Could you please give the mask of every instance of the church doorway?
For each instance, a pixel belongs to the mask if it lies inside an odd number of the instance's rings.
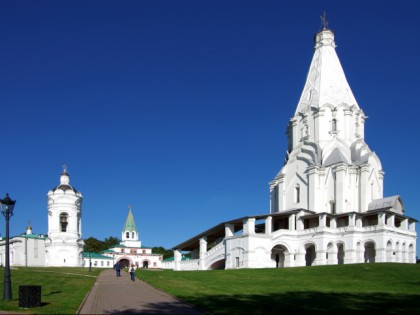
[[[275,262],[275,267],[277,268],[281,268],[285,267],[286,254],[288,253],[287,249],[285,246],[281,245],[277,245],[272,249],[271,254],[271,260]]]
[[[365,263],[374,263],[375,261],[376,252],[375,250],[375,246],[373,242],[366,242],[365,245],[365,250],[364,257]]]
[[[122,269],[127,268],[130,266],[130,263],[128,259],[122,259],[119,261]]]
[[[338,264],[344,264],[344,255],[345,257],[344,249],[344,245],[342,244],[337,244],[337,251],[338,249],[337,256]]]
[[[316,258],[316,255],[315,246],[311,244],[306,248],[306,252],[305,256],[306,266],[312,266]]]
[[[146,259],[144,262],[143,260],[143,268],[148,268],[149,267],[149,263]]]

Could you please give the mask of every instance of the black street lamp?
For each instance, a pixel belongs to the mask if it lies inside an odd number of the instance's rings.
[[[9,218],[13,215],[13,211],[16,201],[11,199],[7,192],[5,199],[0,199],[0,204],[2,209],[2,213],[6,220],[6,237],[5,260],[4,283],[4,292],[3,299],[6,301],[12,299],[11,280],[10,268],[9,253]]]
[[[89,246],[89,272],[93,271],[92,270],[91,254],[91,246]]]

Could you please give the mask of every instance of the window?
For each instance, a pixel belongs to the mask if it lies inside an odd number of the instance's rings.
[[[331,130],[332,132],[336,132],[337,130],[337,121],[334,117],[334,119],[332,119],[331,124]]]
[[[133,231],[132,233],[132,239],[136,238],[135,237],[135,233]]]
[[[336,212],[335,206],[335,202],[334,201],[330,201],[330,212],[333,214],[337,213]]]
[[[63,213],[61,214],[60,215],[60,231],[62,232],[66,232],[67,230],[68,221],[67,223],[68,215],[67,213]]]
[[[126,232],[126,238],[129,239],[130,237],[130,236],[129,232]]]
[[[295,203],[299,203],[300,201],[300,185],[298,184],[296,184],[295,189]]]

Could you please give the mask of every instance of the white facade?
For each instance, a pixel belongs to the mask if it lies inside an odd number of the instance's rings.
[[[117,261],[124,267],[134,266],[137,268],[150,268],[154,269],[162,267],[162,254],[153,254],[151,248],[141,248],[141,242],[138,237],[138,233],[130,205],[130,209],[122,232],[122,240],[119,245],[114,246],[111,248],[102,252],[102,255],[108,258],[112,258],[114,265]],[[98,259],[98,266],[100,265],[106,267],[107,261],[102,261]],[[85,254],[85,266],[89,266],[87,260]]]
[[[48,237],[45,244],[46,254],[45,266],[59,266],[78,267],[83,265],[83,247],[84,243],[82,239],[81,226],[82,194],[69,184],[70,178],[65,167],[60,177],[60,184],[48,192],[47,196],[48,210]]]
[[[10,266],[40,266],[71,267],[79,267],[83,266],[83,243],[81,231],[81,220],[82,194],[69,184],[69,176],[65,167],[60,176],[60,184],[47,193],[48,217],[48,234],[33,234],[30,226],[27,227],[26,233],[10,238]],[[5,260],[5,239],[0,239],[0,261],[4,266]]]
[[[81,229],[82,213],[82,194],[70,185],[70,177],[65,167],[60,176],[60,184],[47,193],[48,215],[48,234],[33,234],[30,226],[27,227],[27,231],[19,236],[10,238],[10,266],[27,266],[86,267],[103,268],[112,268],[118,260],[124,266],[132,266],[147,268],[161,268],[162,255],[152,253],[152,249],[142,247],[132,213],[131,207],[122,232],[122,241],[117,245],[101,253],[84,253]],[[0,265],[5,266],[5,239],[0,238]]]
[[[40,234],[32,234],[32,230],[30,226],[28,226],[26,234],[24,233],[19,236],[14,237],[9,240],[9,250],[10,266],[22,266],[26,267],[28,266],[41,267],[45,266],[45,245],[46,235]],[[5,239],[0,237],[0,262],[1,266],[5,266]]]
[[[406,216],[400,196],[383,197],[383,184],[384,174],[379,158],[364,141],[364,126],[366,117],[360,108],[349,86],[335,50],[334,32],[325,28],[315,35],[314,54],[303,90],[294,115],[287,126],[288,144],[285,164],[270,184],[270,214],[242,218],[222,223],[174,247],[174,262],[164,265],[177,270],[191,270],[286,267],[369,262],[389,262],[416,263],[416,243],[415,219]],[[191,251],[193,260],[181,261],[182,251]]]

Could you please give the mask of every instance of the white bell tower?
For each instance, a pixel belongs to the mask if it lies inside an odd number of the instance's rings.
[[[82,194],[69,184],[70,180],[70,176],[67,172],[67,166],[63,165],[63,171],[60,176],[60,184],[49,191],[47,195],[48,211],[48,237],[45,244],[46,248],[46,266],[63,266],[74,267],[83,266],[83,247],[84,243],[82,239],[81,226]]]

